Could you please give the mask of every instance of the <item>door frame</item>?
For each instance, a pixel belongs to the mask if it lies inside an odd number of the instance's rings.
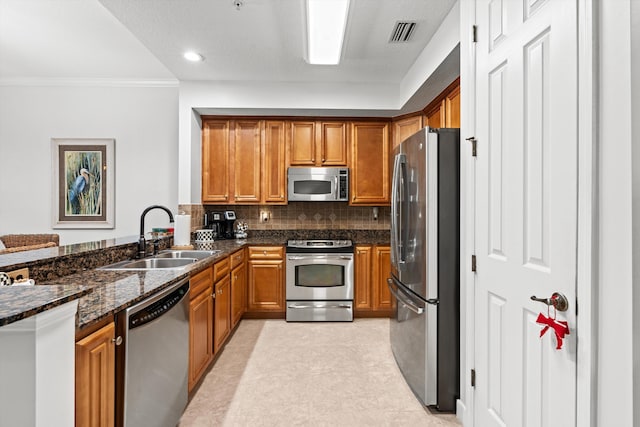
[[[578,27],[578,136],[578,193],[576,293],[576,300],[573,305],[580,308],[576,321],[576,426],[592,426],[596,424],[597,392],[597,326],[596,305],[598,292],[597,271],[598,250],[597,241],[597,153],[597,121],[598,115],[596,110],[597,58],[595,54],[594,38],[597,34],[597,16],[595,0],[576,0]],[[463,146],[461,152],[461,230],[461,283],[463,287],[461,295],[461,324],[464,328],[461,338],[461,397],[458,403],[457,416],[466,427],[473,427],[475,418],[474,389],[471,385],[471,369],[475,369],[475,274],[471,272],[471,256],[476,253],[475,240],[475,161],[470,152],[470,147]],[[475,92],[476,62],[475,45],[472,41],[476,15],[475,0],[461,0],[461,140],[461,144],[468,144],[464,139],[475,136]],[[478,141],[478,149],[482,151],[482,141]]]
[[[579,308],[579,315],[576,315],[577,328],[576,417],[576,426],[591,426],[596,424],[597,394],[596,382],[597,378],[597,327],[596,306],[598,290],[597,273],[598,250],[597,243],[597,225],[595,213],[598,209],[597,200],[597,131],[596,133],[598,115],[596,109],[597,60],[593,41],[596,35],[596,18],[594,0],[578,0],[578,98],[578,182],[578,214],[577,247],[576,304]]]

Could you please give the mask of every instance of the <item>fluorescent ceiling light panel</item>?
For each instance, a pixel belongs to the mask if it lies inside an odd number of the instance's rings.
[[[308,62],[311,64],[317,64],[334,65],[340,62],[342,48],[349,6],[349,0],[307,0],[307,22]]]

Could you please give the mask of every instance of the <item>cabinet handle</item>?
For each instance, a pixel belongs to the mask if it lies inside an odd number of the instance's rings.
[[[117,337],[112,339],[111,341],[117,346],[121,345],[123,340],[121,335]]]
[[[263,255],[267,256],[265,255],[267,255],[267,251],[265,251],[267,250],[263,251]]]
[[[216,294],[214,290],[214,293],[211,295],[214,300],[216,298]]]

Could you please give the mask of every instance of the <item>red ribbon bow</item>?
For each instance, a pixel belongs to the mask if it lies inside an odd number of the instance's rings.
[[[563,339],[566,335],[570,334],[568,325],[568,321],[559,321],[546,316],[540,313],[537,318],[536,323],[546,325],[540,332],[540,336],[541,338],[548,330],[550,327],[554,330],[557,341],[556,349],[562,349]]]

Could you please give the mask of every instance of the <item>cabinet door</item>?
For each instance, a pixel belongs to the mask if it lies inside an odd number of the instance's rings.
[[[372,266],[371,262],[372,246],[368,245],[357,245],[355,249],[354,276],[355,280],[354,297],[354,301],[355,311],[368,311],[372,309]]]
[[[105,427],[114,425],[115,377],[115,345],[113,341],[115,337],[115,323],[111,323],[77,342],[75,346],[75,426]]]
[[[190,391],[200,378],[203,373],[207,368],[213,356],[212,334],[213,330],[213,309],[212,288],[209,281],[209,285],[198,295],[190,301],[189,314],[189,376],[188,387]]]
[[[263,203],[286,204],[287,200],[287,168],[288,162],[286,154],[285,122],[281,121],[266,121],[265,126],[263,144],[264,142],[262,172],[263,170],[262,191]]]
[[[222,346],[230,331],[231,319],[231,315],[230,311],[231,305],[231,296],[230,277],[227,276],[215,284],[215,305],[214,328],[214,354],[217,353]]]
[[[458,85],[450,92],[446,95],[445,100],[445,117],[446,127],[451,128],[460,128],[460,86]]]
[[[408,117],[397,121],[393,123],[393,150],[397,146],[403,141],[410,136],[419,131],[423,127],[422,122],[422,115],[416,115],[418,116]]]
[[[249,260],[248,310],[249,311],[256,311],[285,312],[285,306],[283,260]]]
[[[319,155],[320,161],[317,166],[347,166],[347,155],[348,151],[347,134],[347,123],[343,122],[321,122],[318,126],[318,130],[320,134],[318,139],[320,143],[317,147],[321,149]]]
[[[351,142],[352,146],[350,192],[350,205],[371,205],[378,206],[390,204],[389,150],[389,123],[363,122],[361,123],[352,123],[352,135]]]
[[[247,277],[247,271],[246,264],[243,263],[234,268],[231,274],[231,289],[232,305],[231,326],[232,330],[240,320],[246,309]]]
[[[229,135],[229,121],[211,120],[203,122],[202,151],[202,201],[209,203],[217,203],[222,204],[229,203],[229,159],[230,161],[229,152],[230,148]]]
[[[293,166],[314,166],[316,163],[315,122],[311,121],[293,121],[290,125],[290,164]]]
[[[233,178],[233,194],[235,203],[259,203],[261,199],[261,132],[262,122],[254,120],[240,121],[235,121],[232,143],[232,151],[231,155],[233,167],[230,171]]]
[[[432,128],[440,128],[445,127],[445,113],[446,109],[444,100],[443,100],[436,103],[431,109],[427,111],[425,116],[426,120],[428,126]]]
[[[373,294],[373,310],[376,311],[380,310],[383,311],[391,310],[393,307],[393,300],[387,284],[387,278],[390,277],[390,246],[374,246],[374,271]]]

